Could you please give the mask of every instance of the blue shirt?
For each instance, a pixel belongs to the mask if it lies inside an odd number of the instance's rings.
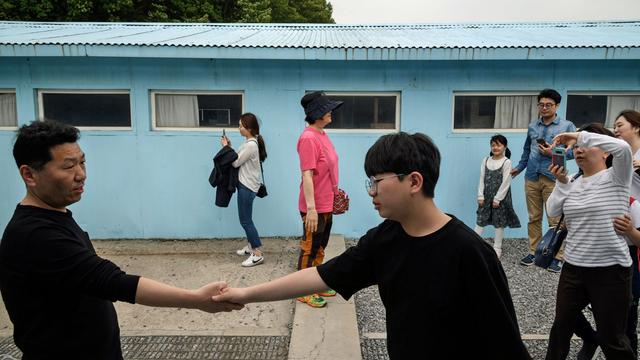
[[[523,153],[520,161],[515,168],[520,172],[526,168],[525,176],[526,180],[537,181],[542,174],[555,182],[555,177],[550,173],[548,169],[551,163],[551,157],[541,154],[538,147],[537,139],[542,138],[549,144],[551,144],[555,136],[561,133],[568,132],[576,132],[576,127],[571,121],[561,118],[558,114],[556,117],[549,125],[545,125],[540,117],[532,122],[528,125],[527,137],[523,149]],[[567,159],[573,159],[573,153],[571,150],[567,152]]]

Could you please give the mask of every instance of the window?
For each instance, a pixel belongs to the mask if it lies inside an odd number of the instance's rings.
[[[631,109],[640,111],[640,94],[574,94],[567,95],[567,114],[566,118],[570,120],[578,127],[594,122],[598,122],[604,124],[607,128],[612,128],[616,117],[622,110]]]
[[[151,96],[154,128],[197,128],[202,127],[209,128],[216,127],[220,128],[231,127],[237,127],[237,123],[243,111],[243,93],[203,93],[181,92],[152,92]]]
[[[331,129],[373,129],[377,130],[382,129],[397,129],[399,125],[399,105],[400,95],[397,93],[329,93],[327,91],[326,95],[333,100],[343,101],[344,103],[338,110],[332,113],[332,122]]]
[[[17,125],[17,115],[16,96],[14,91],[10,90],[4,90],[0,89],[0,128],[15,128]]]
[[[529,123],[538,116],[537,103],[537,94],[459,94],[454,94],[454,130],[482,130],[505,129],[526,129]]]
[[[118,128],[131,128],[130,96],[128,90],[39,90],[40,118],[52,120],[79,127],[92,127],[113,129]]]

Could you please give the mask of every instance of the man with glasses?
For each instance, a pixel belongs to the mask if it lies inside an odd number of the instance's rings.
[[[419,133],[411,135],[401,132],[383,136],[370,148],[365,158],[366,188],[374,207],[385,220],[362,236],[357,244],[324,264],[304,269],[267,283],[245,288],[226,288],[213,300],[242,303],[282,300],[331,288],[347,299],[363,288],[376,284],[386,310],[387,344],[390,359],[530,359],[521,337],[505,274],[493,249],[474,232],[454,216],[441,211],[433,200],[435,187],[439,176],[440,152],[429,137]]]
[[[542,235],[542,217],[545,203],[553,190],[555,185],[555,178],[548,169],[551,162],[551,145],[555,136],[564,132],[576,132],[576,127],[572,122],[561,117],[556,113],[561,101],[561,95],[554,89],[543,89],[538,96],[538,107],[539,117],[529,124],[526,140],[524,144],[522,157],[517,166],[511,171],[511,175],[515,177],[526,168],[525,177],[525,192],[529,218],[528,227],[529,253],[520,260],[520,265],[529,266],[534,264],[534,254]],[[561,272],[563,250],[561,249],[554,260],[547,269],[553,272]],[[560,218],[547,216],[550,228],[555,226]],[[569,151],[567,156],[571,158],[573,153]]]

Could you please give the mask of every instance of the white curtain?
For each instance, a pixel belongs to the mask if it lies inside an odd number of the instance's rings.
[[[176,95],[158,94],[156,96],[156,127],[199,127],[198,102],[196,95],[184,95],[180,94]]]
[[[621,111],[629,109],[633,110],[640,111],[640,96],[636,95],[628,96],[617,96],[609,95],[607,101],[607,113],[605,121],[605,127],[612,128],[617,116]]]
[[[496,99],[495,115],[494,128],[499,129],[526,129],[528,125],[533,119],[538,117],[537,102],[537,96],[534,95],[530,96],[497,96]]]
[[[16,101],[16,95],[12,93],[7,94],[0,94],[0,126],[17,126]]]

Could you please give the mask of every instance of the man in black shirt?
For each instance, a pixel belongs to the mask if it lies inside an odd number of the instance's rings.
[[[365,161],[365,172],[369,177],[367,191],[373,199],[373,205],[385,221],[365,234],[356,245],[328,262],[315,268],[305,269],[270,282],[247,288],[225,288],[214,300],[242,303],[287,299],[332,288],[346,299],[362,288],[377,284],[386,311],[388,351],[391,359],[530,359],[521,337],[505,274],[492,248],[454,216],[443,213],[434,203],[434,189],[439,176],[440,153],[429,137],[422,134],[399,133],[382,136],[368,151]]]
[[[117,300],[153,306],[195,308],[209,312],[230,311],[243,306],[224,302],[214,303],[210,298],[227,285],[222,282],[208,284],[197,290],[185,290],[134,275],[127,274],[111,262],[97,256],[87,233],[79,227],[66,207],[80,200],[86,176],[85,156],[77,143],[79,132],[74,127],[46,121],[22,126],[19,130],[13,152],[21,176],[26,186],[26,195],[18,205],[4,232],[0,246],[0,290],[10,318],[14,325],[14,341],[23,354],[23,360],[44,359],[122,359],[117,316],[112,302]]]

